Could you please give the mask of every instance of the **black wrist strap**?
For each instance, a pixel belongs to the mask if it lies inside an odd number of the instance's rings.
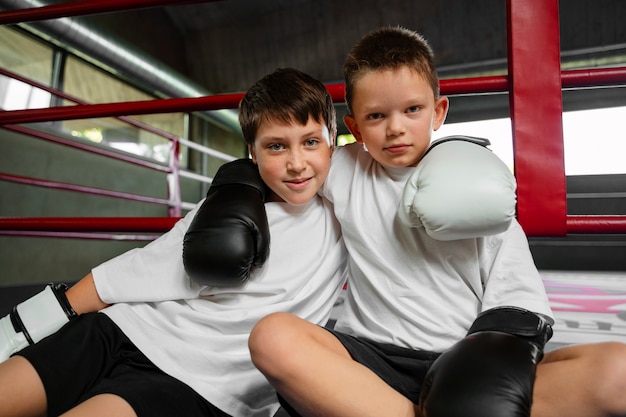
[[[14,329],[18,333],[23,333],[26,339],[31,346],[34,342],[24,325],[21,319],[17,310],[17,306],[14,306],[10,314],[10,319]]]
[[[462,141],[472,143],[486,148],[492,143],[488,139],[470,136],[458,135],[453,136],[449,136],[438,139],[433,141],[425,153],[424,156],[430,152],[435,147],[444,143],[454,141]]]
[[[542,315],[517,307],[507,306],[494,308],[481,313],[476,319],[469,330],[467,335],[483,331],[497,331],[506,333],[525,338],[536,344],[542,349],[553,334],[551,323]]]
[[[72,307],[67,298],[66,293],[68,289],[67,284],[63,283],[50,283],[51,288],[61,307],[68,318],[71,319],[78,316],[78,315]]]

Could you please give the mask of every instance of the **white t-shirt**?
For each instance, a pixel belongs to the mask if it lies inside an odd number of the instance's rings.
[[[361,145],[353,144],[335,149],[331,170],[322,192],[334,205],[349,254],[348,268],[349,284],[343,309],[334,329],[353,335],[408,348],[442,352],[464,336],[479,312],[503,305],[517,306],[552,317],[545,289],[532,259],[525,234],[519,224],[514,220],[506,232],[488,237],[444,242],[435,240],[427,235],[423,228],[408,228],[396,217],[404,185],[413,168],[389,168],[377,163]]]
[[[271,236],[270,255],[264,266],[254,271],[249,281],[240,287],[222,288],[202,286],[192,282],[184,272],[182,261],[182,240],[197,208],[176,223],[172,230],[143,248],[131,250],[93,269],[93,274],[97,290],[102,300],[113,305],[103,310],[153,363],[167,373],[187,384],[214,405],[232,416],[272,416],[278,409],[276,394],[263,376],[252,364],[247,344],[249,332],[259,319],[273,312],[287,311],[318,324],[325,324],[330,315],[333,304],[345,281],[345,248],[330,203],[318,197],[304,206],[296,207],[283,203],[266,203]]]

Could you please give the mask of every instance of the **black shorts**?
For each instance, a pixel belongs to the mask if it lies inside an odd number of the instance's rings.
[[[387,384],[414,403],[418,404],[420,388],[427,372],[433,363],[441,353],[404,348],[389,344],[380,343],[352,336],[330,329],[325,329],[337,337],[355,361],[369,368]],[[300,415],[279,395],[280,403],[290,416],[296,417]]]
[[[17,354],[24,357],[34,366],[42,381],[46,392],[49,416],[57,416],[90,398],[100,394],[114,394],[127,401],[139,417],[203,416],[216,417],[226,417],[227,415],[212,405],[186,384],[168,375],[155,366],[126,336],[113,322],[109,317],[101,313],[88,313],[80,316],[70,322],[56,333],[32,346],[27,347]]]

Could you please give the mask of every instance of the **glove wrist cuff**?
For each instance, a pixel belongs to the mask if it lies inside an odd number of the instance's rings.
[[[50,283],[49,285],[59,304],[68,319],[71,319],[78,316],[78,315],[71,305],[66,295],[66,291],[68,290],[68,285],[64,283]]]
[[[536,344],[542,349],[552,336],[552,325],[544,316],[519,307],[507,307],[494,308],[481,313],[476,319],[468,331],[468,335],[483,331],[497,331],[524,338]]]
[[[212,189],[225,185],[231,185],[235,184],[242,185],[246,185],[258,190],[264,201],[267,193],[267,187],[260,175],[257,166],[249,159],[238,159],[221,166],[215,176],[211,186]]]
[[[15,306],[10,314],[11,322],[17,333],[22,333],[30,345],[33,344],[56,331],[71,319],[77,316],[77,314],[69,303],[65,294],[67,288],[67,284],[49,284],[43,291],[27,300]]]

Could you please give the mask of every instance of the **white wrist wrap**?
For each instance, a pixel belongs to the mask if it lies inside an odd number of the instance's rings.
[[[26,331],[34,343],[36,343],[45,337],[55,332],[70,320],[59,302],[51,287],[47,286],[43,291],[20,304],[16,308],[17,312]]]
[[[14,328],[9,315],[8,315],[0,319],[0,362],[2,362],[9,358],[12,354],[20,350],[29,345],[29,344],[22,332],[16,332]]]
[[[11,355],[29,345],[36,343],[47,336],[54,333],[70,320],[70,316],[76,315],[73,310],[68,312],[60,303],[51,285],[47,285],[44,290],[16,306],[13,312],[0,320],[0,362],[4,361]]]

